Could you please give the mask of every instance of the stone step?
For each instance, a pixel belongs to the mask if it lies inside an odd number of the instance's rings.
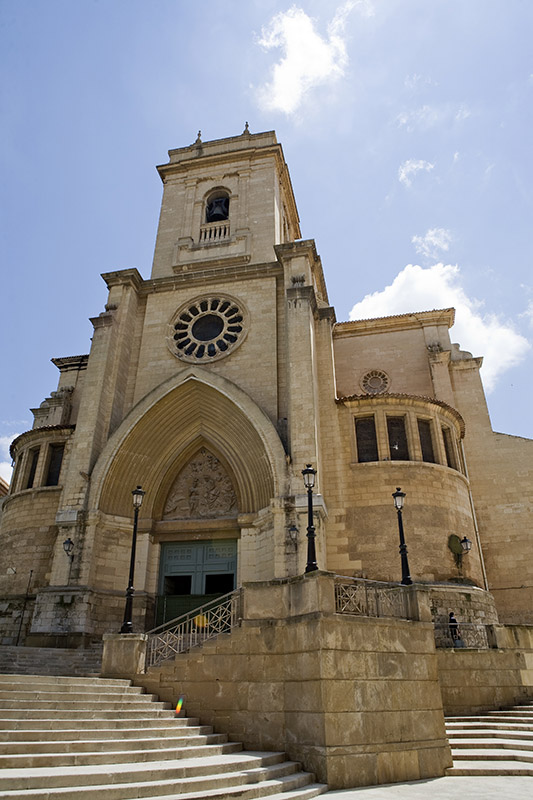
[[[115,686],[108,684],[99,685],[82,683],[78,684],[56,683],[51,683],[48,677],[45,681],[39,682],[35,680],[26,682],[16,681],[0,681],[0,697],[4,698],[8,695],[24,695],[37,693],[42,694],[48,694],[61,696],[80,695],[88,697],[103,694],[111,697],[116,695],[133,696],[145,696],[145,692],[139,687],[123,685]]]
[[[30,647],[0,646],[0,672],[20,675],[25,674],[54,675],[77,675],[98,674],[100,670],[102,653],[102,646],[98,645],[83,649],[35,648]]]
[[[92,717],[82,720],[84,730],[101,730],[108,729],[111,723],[114,729],[121,731],[124,729],[139,728],[146,730],[154,730],[175,724],[187,726],[187,722],[199,723],[191,718],[176,718],[166,711],[164,716],[152,716],[145,714],[141,717],[137,716],[119,718],[115,715],[99,718]],[[69,730],[75,729],[78,719],[73,719],[71,714],[66,720],[56,716],[46,715],[37,719],[31,718],[18,719],[15,715],[8,719],[0,719],[0,731],[17,730],[38,730],[42,731]]]
[[[2,800],[68,800],[131,800],[138,797],[147,800],[209,800],[251,800],[262,797],[278,798],[278,800],[299,799],[305,800],[316,796],[326,790],[326,785],[313,783],[314,777],[311,773],[297,772],[282,775],[279,769],[267,767],[231,773],[215,773],[208,777],[198,777],[150,782],[104,783],[97,785],[72,788],[9,790],[2,794]]]
[[[35,755],[103,752],[128,750],[130,751],[154,749],[183,748],[226,743],[228,739],[225,734],[208,733],[204,735],[188,736],[183,734],[181,729],[175,729],[170,736],[149,736],[145,733],[144,737],[130,738],[115,735],[115,738],[86,739],[88,738],[47,740],[48,741],[23,739],[15,740],[11,737],[4,741],[0,741],[0,756]]]
[[[512,716],[506,715],[501,712],[494,713],[490,715],[462,716],[454,717],[446,721],[451,724],[456,723],[454,724],[474,723],[482,721],[492,724],[499,722],[511,724],[533,724],[533,719],[527,716],[518,714]]]
[[[533,742],[533,732],[502,731],[494,729],[481,730],[473,729],[472,730],[452,732],[448,731],[447,735],[449,740],[455,744],[458,741],[464,741],[493,740],[491,739],[505,741],[509,740],[518,741]]]
[[[454,750],[475,749],[483,750],[490,749],[497,749],[502,748],[505,750],[511,749],[512,750],[533,751],[533,737],[528,741],[512,739],[496,739],[493,737],[485,739],[474,739],[470,738],[460,739],[453,739],[451,743]]]
[[[138,710],[142,711],[153,704],[154,708],[171,710],[171,704],[167,702],[163,703],[155,700],[156,695],[136,695],[129,699],[112,696],[114,699],[96,698],[91,694],[91,700],[71,697],[61,700],[58,696],[53,699],[39,699],[39,695],[34,701],[29,698],[24,699],[0,700],[0,715],[7,710],[17,709],[23,710],[54,709],[68,711],[84,710],[88,711],[93,710],[97,711],[118,710],[126,708],[130,710]]]
[[[112,765],[131,762],[133,757],[136,763],[155,761],[162,761],[177,760],[185,758],[202,758],[225,754],[229,754],[242,751],[242,745],[238,743],[228,743],[226,736],[213,734],[213,738],[220,738],[218,743],[202,744],[190,744],[174,746],[169,742],[165,747],[143,749],[139,748],[122,750],[111,748],[83,752],[78,750],[60,753],[31,753],[0,755],[0,769],[8,768],[21,770],[26,768],[49,767],[53,768],[71,766]]]
[[[473,761],[481,760],[502,761],[519,761],[533,764],[533,753],[520,749],[503,749],[497,748],[480,750],[476,748],[464,749],[455,749],[455,746],[452,750],[453,762],[466,760]]]
[[[497,726],[500,731],[533,731],[533,725],[528,723],[520,724],[518,721],[514,722],[500,722],[493,720],[487,720],[483,721],[479,720],[473,720],[472,722],[454,723],[448,722],[445,729],[453,731],[465,730],[466,731],[475,728],[479,730],[487,730],[495,728]]]
[[[452,751],[454,766],[446,771],[448,775],[474,776],[478,775],[533,775],[533,769],[533,707],[516,707],[508,712],[499,710],[482,715],[455,717],[446,719],[446,729]]]
[[[470,761],[462,761],[450,768],[446,769],[446,775],[469,776],[501,776],[526,775],[533,776],[533,765],[528,766],[514,760],[495,762],[491,760],[483,761],[472,760]]]
[[[4,798],[4,793],[9,790],[52,789],[74,787],[72,797],[84,787],[105,784],[146,784],[149,789],[152,783],[167,782],[174,783],[174,793],[178,782],[182,791],[187,781],[200,789],[216,786],[218,781],[225,785],[244,782],[247,775],[252,771],[259,781],[264,776],[275,777],[296,771],[298,765],[293,762],[285,761],[283,753],[267,753],[243,752],[237,754],[144,763],[109,764],[85,766],[9,769],[4,769],[0,775],[0,797]]]
[[[7,752],[4,748],[6,744],[14,746],[22,741],[27,746],[40,743],[44,746],[52,748],[61,747],[69,742],[85,743],[90,748],[91,742],[123,740],[147,740],[163,741],[169,738],[178,738],[187,741],[196,737],[205,737],[214,735],[210,726],[183,726],[176,724],[172,726],[147,725],[136,728],[103,728],[99,729],[89,728],[84,724],[83,728],[73,729],[55,729],[51,725],[47,728],[0,730],[0,752]]]
[[[525,715],[533,715],[533,705],[529,704],[522,705],[515,705],[508,708],[493,709],[488,711],[487,714],[489,716],[500,713],[506,714],[517,713]]]
[[[85,676],[76,676],[32,674],[18,675],[20,674],[8,674],[0,672],[0,684],[50,684],[64,687],[67,691],[70,687],[85,686],[98,688],[101,687],[129,687],[135,690],[143,691],[139,687],[135,687],[130,680],[126,679],[102,678],[95,676],[91,677]]]
[[[57,719],[73,720],[106,719],[149,719],[156,718],[170,719],[175,717],[174,711],[168,708],[168,703],[166,708],[159,708],[142,710],[138,709],[132,710],[124,706],[115,709],[97,710],[75,710],[47,708],[37,709],[28,708],[24,709],[18,708],[0,709],[0,720],[19,719],[47,719],[52,713],[57,714]]]
[[[302,771],[299,764],[287,760],[283,753],[243,752],[241,743],[228,742],[227,736],[214,733],[212,727],[200,725],[198,719],[176,716],[172,706],[132,687],[129,681],[110,681],[94,678],[39,677],[0,675],[0,797],[4,800],[19,798],[41,800],[132,800],[136,798],[198,800],[211,797],[215,800],[252,800],[261,796],[286,800],[310,800],[328,788],[314,782],[314,776]]]

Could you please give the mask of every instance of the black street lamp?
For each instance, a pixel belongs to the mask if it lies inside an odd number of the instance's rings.
[[[315,528],[313,524],[313,489],[315,482],[316,470],[313,469],[311,464],[307,464],[305,469],[302,472],[305,488],[306,486],[308,497],[308,515],[307,538],[308,542],[307,549],[307,564],[305,570],[305,574],[319,569],[316,560],[315,537]]]
[[[71,562],[74,558],[73,553],[74,547],[74,543],[70,537],[68,537],[63,543],[63,548],[65,553],[69,558]]]
[[[401,585],[412,585],[412,580],[410,575],[407,552],[407,547],[405,542],[403,526],[402,510],[406,493],[402,492],[398,486],[396,492],[392,494],[394,500],[394,504],[397,511],[399,531],[400,543],[399,549],[401,560],[402,574]]]
[[[123,622],[120,633],[133,633],[132,616],[132,605],[134,590],[133,586],[135,563],[136,542],[137,534],[138,515],[143,499],[145,493],[139,485],[132,493],[134,513],[133,533],[131,551],[129,577],[128,586],[126,592],[126,602]]]

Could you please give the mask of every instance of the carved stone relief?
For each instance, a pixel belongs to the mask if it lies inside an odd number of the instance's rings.
[[[237,498],[231,480],[220,461],[205,448],[202,448],[181,471],[172,486],[168,495],[163,514],[163,519],[201,519],[234,516],[238,513]]]

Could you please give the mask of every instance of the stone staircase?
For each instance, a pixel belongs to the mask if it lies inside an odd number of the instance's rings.
[[[484,715],[450,717],[446,719],[446,729],[452,752],[454,765],[446,771],[448,775],[472,776],[487,775],[533,775],[533,703],[501,711],[492,711]]]
[[[242,747],[193,719],[176,716],[174,710],[125,680],[0,674],[0,797],[4,800],[40,798],[44,800],[130,800],[134,798],[176,800],[203,798],[242,800],[265,797],[275,800],[309,800],[327,790],[327,786],[314,782],[314,775],[302,771],[298,763],[288,761],[282,752],[245,752]]]
[[[0,673],[35,675],[67,675],[76,676],[99,675],[102,657],[102,644],[84,649],[73,649],[14,646],[0,646]]]

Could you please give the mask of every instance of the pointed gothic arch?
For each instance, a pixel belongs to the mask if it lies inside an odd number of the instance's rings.
[[[143,506],[143,515],[157,519],[161,517],[165,484],[167,489],[179,470],[202,444],[221,459],[231,478],[238,498],[240,512],[255,512],[269,505],[271,498],[286,491],[287,476],[285,455],[281,441],[271,421],[248,395],[228,380],[199,367],[189,368],[154,390],[137,405],[110,439],[93,470],[90,503],[90,507],[112,515],[127,516],[131,514],[131,489],[140,483],[147,492]]]

